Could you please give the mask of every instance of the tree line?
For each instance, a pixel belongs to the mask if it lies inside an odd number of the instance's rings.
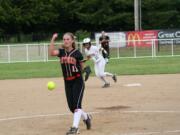
[[[0,36],[8,34],[23,34],[36,33],[34,34],[51,33],[57,31],[64,32],[69,31],[76,32],[80,30],[92,32],[104,30],[107,31],[127,31],[134,30],[134,0],[0,0]],[[142,30],[151,29],[171,29],[180,28],[180,0],[142,0]]]

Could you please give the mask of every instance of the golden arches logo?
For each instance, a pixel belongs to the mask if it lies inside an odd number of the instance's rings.
[[[132,46],[137,45],[135,46],[139,45],[137,46],[141,45],[140,41],[141,39],[139,33],[129,33],[128,36],[127,40],[127,44],[128,46]],[[134,43],[134,41],[135,41],[135,42]],[[137,41],[138,41],[138,42],[137,43]]]
[[[132,33],[128,34],[128,40],[140,40],[140,35],[137,33]]]

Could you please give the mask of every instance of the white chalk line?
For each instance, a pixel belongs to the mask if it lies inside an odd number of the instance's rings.
[[[180,133],[180,130],[175,130],[173,131],[167,131],[157,132],[159,131],[153,132],[143,132],[139,133],[141,132],[137,133],[131,133],[117,134],[113,134],[116,135],[149,135],[158,134],[162,135],[170,133]]]
[[[126,84],[123,86],[130,87],[139,87],[143,85],[140,83],[129,83],[131,84]]]
[[[12,117],[6,118],[1,118],[0,121],[7,121],[12,120],[25,119],[37,118],[44,117],[49,117],[60,116],[71,115],[67,113],[63,113],[65,114],[51,114],[41,115],[37,115],[23,116]]]
[[[0,122],[3,121],[15,120],[24,119],[40,118],[41,117],[51,117],[58,116],[62,116],[73,115],[70,113],[63,113],[59,114],[47,114],[37,115],[23,116],[12,117],[6,118],[0,118]],[[95,114],[100,112],[90,112],[90,114]]]
[[[164,110],[166,111],[160,110],[151,110],[147,111],[149,110],[145,111],[141,111],[136,110],[132,111],[118,111],[121,113],[180,113],[180,111],[176,111],[168,110],[170,111]]]
[[[60,116],[73,115],[70,113],[61,113],[59,114],[44,114],[38,115],[22,116],[12,117],[4,118],[0,118],[0,122],[3,121],[15,120],[22,119],[29,119],[33,118],[48,117]],[[120,110],[114,111],[113,109],[113,112],[124,113],[180,113],[180,111],[170,111],[172,110],[168,111],[155,110],[145,111],[140,111],[136,110],[132,111],[118,111]],[[89,112],[89,114],[97,114],[108,113],[112,113],[112,111],[105,111],[107,112],[102,111],[100,112]]]
[[[46,114],[38,115],[22,116],[14,117],[4,118],[0,118],[0,122],[13,120],[26,119],[38,118],[43,117],[51,117],[60,116],[64,116],[73,115],[70,113],[62,113],[60,114]],[[170,131],[166,131],[158,132],[159,131],[153,132],[145,132],[133,133],[113,134],[116,135],[148,135],[159,134],[163,135],[161,134],[176,133],[180,133],[180,130],[174,130]],[[159,110],[149,111],[141,111],[135,110],[137,111],[118,111],[120,114],[121,113],[180,113],[180,111],[163,111]],[[105,112],[89,112],[89,114],[101,114]],[[106,113],[111,112],[113,112],[111,111],[105,111],[107,112]],[[114,112],[117,112],[117,111],[113,111]]]

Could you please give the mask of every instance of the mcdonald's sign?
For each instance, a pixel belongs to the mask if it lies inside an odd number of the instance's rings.
[[[140,32],[128,32],[127,35],[127,45],[128,47],[136,45],[137,46],[141,46],[141,41],[139,40],[142,40],[142,36],[141,36]]]
[[[146,30],[148,31],[133,32],[128,32],[126,33],[127,45],[128,47],[133,46],[138,46],[151,47],[152,43],[151,42],[152,39],[157,39],[158,35],[158,31],[156,30]]]

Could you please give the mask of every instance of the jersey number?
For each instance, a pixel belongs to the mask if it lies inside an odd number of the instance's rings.
[[[78,72],[78,68],[76,66],[72,66],[72,71],[74,72]]]

